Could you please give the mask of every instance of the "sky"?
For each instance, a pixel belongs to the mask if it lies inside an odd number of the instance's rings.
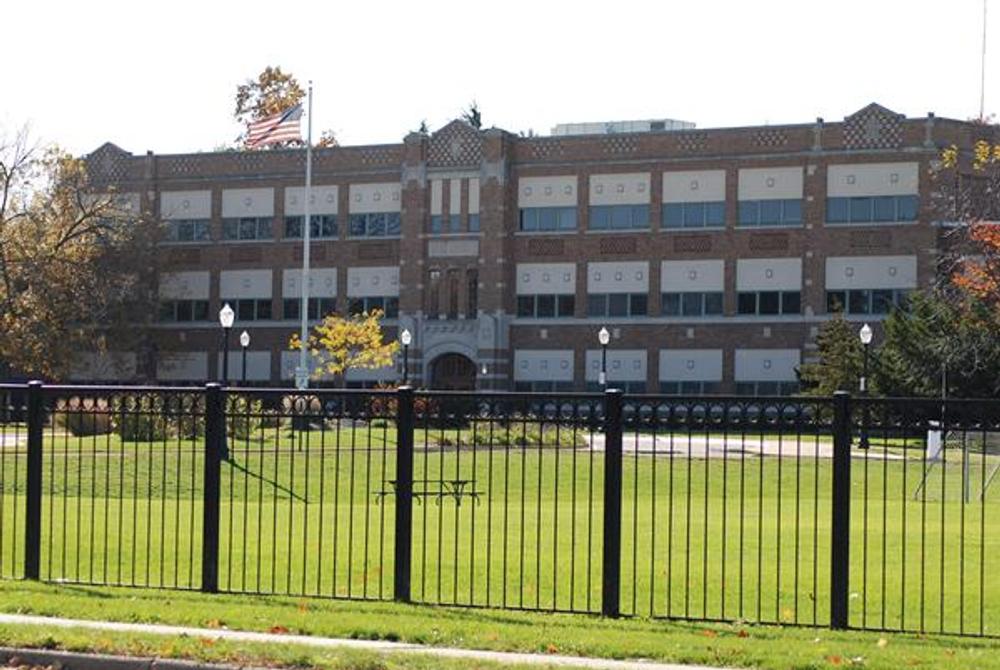
[[[484,126],[547,134],[556,123],[657,118],[682,119],[706,127],[837,121],[874,100],[909,117],[927,114],[963,119],[979,116],[983,0],[697,0],[529,1],[478,2],[361,0],[306,3],[249,0],[73,1],[31,0],[4,3],[0,11],[0,40],[8,57],[0,79],[0,135],[28,125],[33,139],[85,155],[108,140],[135,154],[207,151],[234,140],[240,129],[232,118],[236,86],[272,64],[314,83],[314,132],[332,128],[341,144],[396,143],[426,120],[432,131],[450,121],[475,99],[482,111]],[[1000,0],[988,0],[985,112],[1000,111]]]

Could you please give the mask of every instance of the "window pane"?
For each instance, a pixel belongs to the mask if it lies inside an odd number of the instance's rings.
[[[283,319],[299,319],[300,317],[299,304],[300,306],[300,300],[296,299],[283,299]]]
[[[257,223],[255,218],[244,218],[239,220],[239,239],[244,240],[255,239],[257,230]]]
[[[629,304],[630,316],[644,316],[647,314],[648,300],[647,294],[629,294]]]
[[[758,292],[759,302],[758,314],[767,315],[774,315],[779,314],[780,309],[779,298],[779,293],[775,291]]]
[[[827,291],[827,313],[834,313],[843,311],[846,304],[846,296],[844,291]]]
[[[223,222],[223,239],[230,240],[238,239],[239,222],[236,220],[227,220]]]
[[[172,302],[164,302],[160,304],[159,321],[170,322],[175,320],[175,303],[171,301]]]
[[[539,230],[555,230],[557,226],[557,213],[556,208],[539,208],[538,213],[538,226]]]
[[[559,295],[557,301],[557,316],[564,317],[573,317],[575,309],[575,296],[571,295]]]
[[[576,219],[576,207],[570,208],[560,208],[558,214],[558,230],[575,230],[577,226]]]
[[[439,234],[443,232],[443,217],[439,215],[435,215],[431,217],[431,224],[430,229],[432,234]]]
[[[270,299],[256,301],[256,319],[270,319],[272,310],[271,311],[272,303]]]
[[[461,232],[461,220],[459,215],[451,215],[449,219],[449,228],[450,232],[454,233]]]
[[[758,201],[739,201],[739,225],[743,225],[752,226],[758,223]]]
[[[737,395],[754,395],[756,390],[756,384],[753,382],[737,382],[735,386],[735,391]]]
[[[765,396],[779,395],[779,383],[770,381],[757,382],[757,395],[767,395]]]
[[[590,219],[589,228],[593,230],[604,230],[610,228],[611,214],[611,208],[606,206],[595,206],[590,208]]]
[[[863,223],[872,221],[872,212],[871,214],[872,205],[871,198],[865,197],[856,197],[850,199],[850,218],[852,223]]]
[[[661,394],[670,395],[679,395],[679,382],[673,381],[660,381],[659,386]]]
[[[284,236],[287,238],[298,238],[302,236],[302,224],[303,220],[302,217],[296,216],[293,216],[285,218],[285,227]]]
[[[783,201],[783,222],[786,224],[797,224],[802,222],[802,204],[800,199],[790,199]]]
[[[722,227],[725,223],[725,202],[710,202],[705,204],[705,226],[717,226]]]
[[[193,317],[195,321],[207,321],[209,312],[208,301],[203,300],[194,301]]]
[[[851,290],[848,294],[848,311],[853,314],[868,314],[868,304],[869,296],[868,291],[860,290]]]
[[[186,322],[192,320],[192,308],[191,301],[181,300],[176,302],[176,320]]]
[[[259,220],[258,218],[257,227],[256,239],[271,239],[272,237],[271,218],[264,218]]]
[[[694,203],[686,203],[684,206],[684,227],[703,227],[705,217],[704,204],[700,202]]]
[[[371,236],[384,236],[386,233],[386,217],[384,213],[370,213],[368,216],[368,234]]]
[[[209,231],[209,223],[206,221],[199,221],[195,223],[194,237],[198,241],[205,241],[210,239]]]
[[[684,293],[682,301],[682,314],[685,316],[702,316],[702,293]]]
[[[469,214],[468,220],[469,232],[480,232],[480,219],[479,214]]]
[[[661,311],[664,316],[676,316],[680,315],[681,294],[677,293],[663,293],[661,297]]]
[[[649,205],[634,205],[630,207],[631,211],[631,218],[632,228],[641,229],[646,229],[650,227]]]
[[[588,316],[607,316],[607,294],[588,294]]]
[[[827,201],[826,221],[832,223],[845,223],[849,221],[849,202],[847,198],[841,197],[829,197]]]
[[[319,317],[319,304],[318,300],[314,298],[310,298],[308,302],[308,320],[317,320]]]
[[[879,222],[890,222],[895,220],[896,214],[896,198],[892,196],[874,197],[874,213],[873,220]]]
[[[349,231],[350,236],[364,237],[366,233],[366,215],[362,214],[353,214],[350,216]]]
[[[615,317],[623,317],[628,316],[629,296],[628,294],[610,294],[608,297],[608,315]]]
[[[611,225],[613,229],[618,230],[627,229],[631,227],[630,209],[626,206],[616,206],[611,208],[611,214],[612,218]]]
[[[386,230],[386,234],[392,236],[398,236],[401,232],[401,215],[397,212],[390,212],[385,214]]]
[[[336,298],[324,298],[320,300],[320,316],[321,318],[336,312]]]
[[[874,314],[884,314],[889,313],[894,305],[894,292],[891,290],[874,290],[872,293],[872,307],[871,312]]]
[[[522,317],[534,317],[534,306],[535,296],[517,296],[517,316]]]
[[[386,318],[397,318],[399,309],[398,304],[398,297],[388,297],[385,302],[385,314]]]
[[[723,312],[723,292],[711,292],[704,294],[705,298],[705,304],[704,313],[707,315],[721,315]]]
[[[918,217],[918,211],[919,201],[917,195],[911,195],[907,196],[899,196],[897,199],[897,208],[898,206],[896,221],[916,221]]]
[[[350,298],[348,304],[348,310],[351,315],[357,315],[362,313],[365,311],[365,307],[364,300],[360,298]]]
[[[781,314],[799,314],[801,310],[800,303],[800,292],[796,291],[792,291],[788,292],[783,292],[781,298]]]
[[[241,321],[248,320],[255,320],[255,311],[254,313],[255,306],[253,300],[240,300],[236,302],[236,307],[237,319]]]
[[[738,293],[738,314],[747,315],[756,314],[757,294],[752,292]]]
[[[760,202],[760,223],[763,225],[772,225],[782,223],[782,207],[783,201],[779,200],[764,200]]]
[[[520,209],[520,229],[526,231],[537,230],[537,210],[533,209]]]
[[[662,220],[664,228],[680,228],[683,224],[683,204],[677,203],[667,203],[663,205]]]
[[[555,296],[551,295],[539,295],[536,299],[536,313],[538,317],[551,317],[555,316]]]
[[[194,223],[184,221],[177,224],[177,239],[180,241],[194,241]]]

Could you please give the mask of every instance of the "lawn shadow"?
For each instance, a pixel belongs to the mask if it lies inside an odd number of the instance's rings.
[[[235,470],[242,472],[256,479],[265,484],[271,485],[276,489],[287,494],[291,499],[306,503],[308,503],[308,499],[296,493],[291,489],[263,475],[252,471],[238,463],[234,458],[230,457],[226,462]]]

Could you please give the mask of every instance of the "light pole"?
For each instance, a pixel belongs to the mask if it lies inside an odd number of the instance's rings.
[[[400,335],[400,340],[403,347],[403,385],[408,385],[408,350],[412,340],[412,334],[408,329],[404,329]]]
[[[250,344],[250,335],[245,329],[241,334],[239,339],[242,350],[242,366],[241,385],[245,386],[247,381],[247,351]]]
[[[607,349],[610,339],[610,334],[606,327],[602,327],[597,335],[602,348],[601,361],[601,367],[598,381],[601,386],[606,389],[607,385],[606,367]]]
[[[219,321],[223,331],[223,353],[222,382],[223,386],[228,386],[228,362],[229,340],[229,333],[233,326],[235,317],[235,313],[228,303],[225,303],[219,314]]]
[[[860,439],[860,447],[863,449],[869,449],[868,425],[869,419],[869,408],[867,400],[868,394],[869,358],[869,348],[873,337],[873,333],[869,324],[865,323],[859,331],[859,337],[863,347],[863,368],[862,375],[860,379],[860,392],[863,397],[862,406],[862,427]]]

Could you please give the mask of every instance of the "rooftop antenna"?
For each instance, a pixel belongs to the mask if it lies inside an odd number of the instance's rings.
[[[983,26],[982,41],[981,64],[981,86],[980,95],[979,118],[981,122],[985,120],[984,104],[985,92],[985,77],[986,55],[987,33],[987,0],[983,0]]]

